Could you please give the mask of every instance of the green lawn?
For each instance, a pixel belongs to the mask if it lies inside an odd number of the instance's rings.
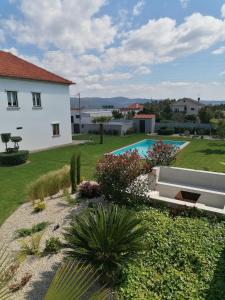
[[[143,134],[136,134],[128,137],[105,136],[105,141],[103,145],[98,145],[99,136],[77,136],[76,139],[93,139],[94,142],[87,145],[71,146],[31,154],[30,159],[30,163],[22,166],[12,167],[0,167],[0,203],[1,207],[0,212],[0,225],[25,199],[25,189],[28,183],[34,180],[41,175],[49,171],[57,169],[68,163],[72,154],[76,149],[80,149],[82,154],[82,175],[86,178],[92,178],[95,170],[95,162],[105,153],[146,138],[147,136]],[[203,140],[191,140],[189,145],[179,154],[175,164],[176,166],[214,171],[225,172],[225,142],[220,141],[216,142]]]

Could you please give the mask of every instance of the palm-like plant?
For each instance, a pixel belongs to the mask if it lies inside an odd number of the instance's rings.
[[[103,144],[103,140],[104,128],[104,123],[106,123],[110,121],[111,119],[111,117],[103,116],[99,117],[97,117],[93,119],[93,123],[97,123],[99,124],[100,134],[100,144]]]
[[[85,261],[93,266],[104,275],[104,279],[110,282],[114,280],[116,275],[118,275],[124,261],[133,253],[141,249],[141,240],[145,231],[144,227],[140,225],[140,220],[136,218],[136,216],[126,209],[114,205],[104,208],[101,204],[95,208],[87,210],[82,214],[75,216],[70,227],[66,229],[65,236],[67,253],[69,257]]]
[[[67,263],[62,265],[57,272],[50,286],[44,299],[47,300],[60,300],[64,299],[66,300],[83,299],[84,295],[86,300],[104,300],[109,299],[109,291],[103,287],[94,292],[93,293],[93,289],[97,289],[96,288],[98,277],[97,275],[90,266],[85,265],[81,263],[75,263],[71,264]]]

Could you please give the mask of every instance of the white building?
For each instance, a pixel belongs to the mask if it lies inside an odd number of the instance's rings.
[[[171,108],[173,112],[179,112],[184,113],[187,115],[198,115],[199,110],[205,105],[201,103],[199,98],[198,101],[188,98],[183,98],[176,101],[177,102],[172,103]]]
[[[70,143],[72,142],[70,116],[70,102],[69,87],[72,82],[36,66],[15,56],[8,52],[0,51],[0,133],[11,133],[12,136],[22,136],[22,141],[20,144],[20,149],[35,150],[43,149]],[[4,144],[0,142],[0,152],[5,150]]]

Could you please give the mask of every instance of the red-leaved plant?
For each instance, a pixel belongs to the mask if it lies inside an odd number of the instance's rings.
[[[89,199],[97,197],[101,195],[101,191],[100,186],[97,182],[93,181],[84,181],[79,185],[79,189],[78,187],[80,197],[85,198],[89,198]]]
[[[105,155],[103,158],[98,161],[96,169],[96,178],[100,185],[102,191],[106,199],[112,201],[122,204],[127,204],[129,201],[128,193],[128,189],[134,180],[139,176],[150,172],[152,168],[150,162],[142,159],[139,155],[137,151],[133,151],[131,152],[127,152],[124,154],[117,156],[110,154]]]
[[[157,141],[154,145],[152,149],[148,151],[146,158],[147,163],[153,166],[166,166],[170,165],[173,160],[175,160],[176,156],[177,148],[174,146],[170,144],[166,144],[162,142],[164,141]]]

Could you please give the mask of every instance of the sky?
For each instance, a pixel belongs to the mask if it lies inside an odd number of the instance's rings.
[[[76,82],[70,91],[73,97],[80,93],[82,97],[114,97],[118,96],[159,99],[168,98],[191,97],[195,99],[200,98],[206,100],[225,100],[225,0],[57,0],[0,0],[0,48],[5,51],[9,51],[25,59]]]

